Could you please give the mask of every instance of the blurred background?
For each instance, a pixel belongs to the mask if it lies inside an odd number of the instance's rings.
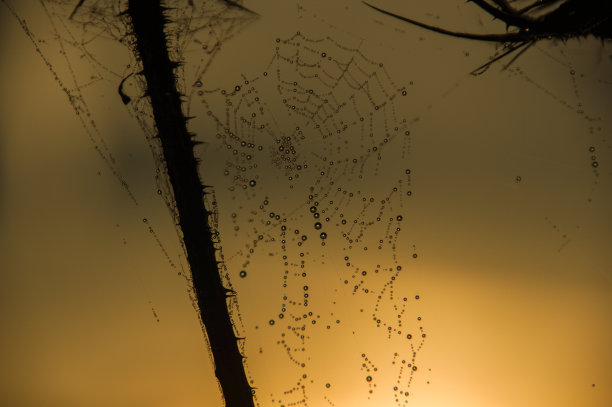
[[[214,187],[206,203],[217,212],[214,225],[222,241],[223,280],[239,294],[230,306],[251,380],[259,406],[608,406],[612,404],[612,226],[611,119],[612,48],[592,38],[539,42],[504,71],[505,59],[478,76],[468,74],[502,49],[498,45],[442,36],[380,14],[358,1],[243,2],[254,14],[222,3],[180,2],[170,34],[176,57],[185,61],[178,80],[191,130],[203,144],[196,148],[203,182]],[[0,355],[1,361],[0,404],[10,406],[219,406],[223,404],[204,336],[190,298],[188,268],[167,201],[169,197],[151,128],[151,118],[132,54],[119,40],[125,25],[115,17],[122,4],[88,1],[69,19],[76,2],[3,2],[0,6],[1,53],[0,140]],[[452,0],[379,1],[376,6],[420,21],[463,32],[500,33],[506,28],[474,5]],[[124,105],[117,89],[123,79],[122,92],[132,99]]]

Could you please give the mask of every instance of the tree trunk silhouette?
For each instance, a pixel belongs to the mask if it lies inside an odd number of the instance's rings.
[[[215,373],[220,383],[227,407],[241,407],[254,406],[252,392],[247,379],[233,326],[227,309],[227,297],[233,293],[224,287],[220,278],[216,253],[208,218],[210,214],[205,207],[203,199],[204,187],[199,179],[197,162],[193,149],[195,143],[186,126],[187,119],[181,110],[181,96],[175,85],[176,81],[174,70],[179,63],[170,60],[164,28],[167,20],[160,0],[130,0],[126,14],[130,16],[136,41],[136,49],[142,65],[142,72],[147,82],[147,94],[150,98],[158,134],[162,147],[179,217],[179,226],[182,232],[200,314],[210,343],[215,365]]]

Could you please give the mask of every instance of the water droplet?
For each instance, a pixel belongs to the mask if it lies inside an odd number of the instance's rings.
[[[327,237],[327,233],[323,232],[321,232],[320,237],[322,239],[326,239]]]
[[[256,181],[254,180],[250,180],[249,183],[250,186],[253,187],[256,185]]]
[[[314,225],[314,228],[318,230],[322,228],[322,224],[320,222],[316,222]]]
[[[248,273],[244,270],[241,270],[239,274],[241,278],[245,278],[247,274]]]
[[[367,376],[366,379],[367,382],[371,382],[372,381],[372,377],[371,376]]]

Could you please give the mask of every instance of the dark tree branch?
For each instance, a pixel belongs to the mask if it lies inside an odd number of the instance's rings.
[[[474,3],[493,17],[505,22],[507,26],[516,26],[520,31],[503,34],[475,34],[452,31],[419,22],[376,7],[364,2],[368,6],[382,13],[432,31],[451,36],[484,41],[505,42],[537,41],[543,39],[565,39],[582,36],[592,35],[603,40],[612,38],[612,0],[548,0],[536,1],[522,10],[513,10],[506,1],[493,0],[501,9],[492,5],[486,0],[467,0]],[[557,2],[561,5],[556,9],[536,18],[526,13],[531,10],[548,7]]]
[[[126,13],[131,17],[136,44],[136,49],[142,65],[142,73],[145,77],[158,134],[163,150],[169,178],[173,191],[193,282],[200,313],[210,344],[215,364],[215,373],[220,383],[227,407],[254,407],[253,396],[244,370],[243,359],[238,347],[237,340],[227,307],[227,298],[230,291],[223,286],[219,273],[216,253],[208,220],[209,213],[205,208],[203,197],[204,187],[199,178],[197,162],[193,151],[194,141],[186,126],[187,120],[182,111],[180,95],[175,86],[176,81],[174,70],[179,64],[169,59],[165,30],[166,20],[160,0],[129,0],[129,7]]]
[[[363,2],[368,6],[379,12],[428,30],[455,37],[484,41],[503,43],[511,43],[505,52],[470,72],[475,75],[481,74],[489,68],[491,64],[509,55],[515,51],[521,49],[504,68],[505,69],[534,44],[543,39],[564,39],[592,35],[604,41],[612,39],[612,0],[538,0],[521,9],[514,9],[507,0],[466,0],[474,3],[491,16],[506,23],[506,29],[510,26],[518,27],[518,31],[510,32],[503,34],[475,34],[452,31],[420,22],[379,8]],[[540,11],[559,3],[559,7],[538,17],[527,14],[531,11]]]
[[[562,0],[540,0],[528,5],[517,11],[517,14],[524,14],[532,10],[542,9],[547,7],[554,3],[558,3]]]
[[[515,12],[513,8],[510,5],[508,1],[509,0],[491,0],[496,4],[503,10],[507,13],[512,14],[516,13]]]
[[[469,0],[494,17],[505,22],[507,26],[513,25],[514,26],[524,28],[533,21],[527,17],[516,16],[515,13],[507,4],[503,3],[504,5],[503,9],[500,9],[488,3],[484,0]]]
[[[523,41],[528,39],[528,36],[523,32],[499,34],[476,34],[457,32],[452,31],[426,24],[393,13],[374,6],[366,2],[363,3],[379,12],[420,27],[436,32],[447,35],[462,38],[484,41],[496,42],[517,41]]]

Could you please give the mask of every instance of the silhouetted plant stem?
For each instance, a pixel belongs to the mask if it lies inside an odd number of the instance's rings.
[[[163,13],[164,9],[159,0],[130,0],[127,14],[131,17],[137,50],[142,66],[142,72],[147,82],[147,93],[150,98],[158,134],[162,147],[179,217],[179,221],[200,313],[210,343],[215,365],[215,373],[220,383],[227,407],[245,407],[254,405],[252,391],[245,374],[243,361],[227,308],[227,298],[230,293],[223,285],[219,273],[216,253],[208,220],[209,213],[205,208],[203,197],[204,188],[199,178],[197,161],[194,155],[192,135],[187,131],[186,118],[182,113],[180,95],[175,86],[176,80],[174,72],[177,63],[170,60],[164,28],[167,21]]]
[[[517,31],[498,34],[478,34],[453,31],[420,22],[379,8],[364,1],[367,6],[379,12],[428,30],[451,36],[481,41],[497,42],[506,44],[505,49],[502,54],[494,58],[472,71],[471,75],[479,75],[486,71],[493,63],[519,50],[504,68],[506,69],[521,55],[540,40],[560,39],[564,41],[571,38],[592,35],[604,41],[612,39],[612,1],[608,0],[535,0],[529,5],[522,8],[513,8],[507,0],[467,0],[475,4],[493,17],[506,23],[506,28],[511,26],[518,27]],[[536,17],[529,14],[530,11],[541,11],[548,10],[543,14]],[[551,11],[546,9],[556,4],[557,7]]]

